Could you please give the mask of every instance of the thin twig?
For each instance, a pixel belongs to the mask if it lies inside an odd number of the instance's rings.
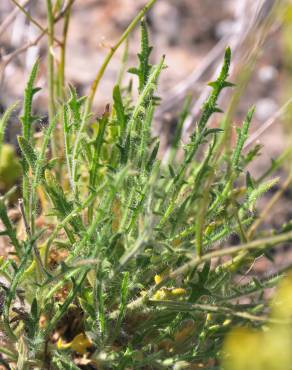
[[[289,240],[292,239],[292,231],[282,234],[258,240],[253,241],[239,246],[233,246],[223,249],[213,251],[204,255],[200,257],[196,256],[193,259],[174,271],[165,276],[161,282],[148,290],[146,295],[135,300],[127,305],[127,309],[132,310],[137,309],[148,302],[156,291],[163,287],[168,281],[176,278],[183,275],[187,272],[207,261],[209,261],[215,258],[222,257],[226,255],[233,255],[238,253],[244,251],[255,249],[259,249],[275,247],[276,245]],[[116,310],[110,314],[110,318],[116,318],[120,311]]]
[[[90,92],[89,92],[87,108],[85,113],[85,117],[87,117],[91,110],[96,91],[101,79],[102,78],[107,67],[113,56],[122,43],[127,39],[129,35],[139,22],[144,16],[153,6],[158,0],[150,0],[137,15],[129,25],[116,44],[112,46],[109,52],[105,58],[90,88]]]
[[[257,220],[253,223],[248,232],[248,238],[251,239],[254,235],[255,232],[265,219],[268,214],[277,201],[281,198],[284,192],[288,187],[292,181],[292,171],[276,194],[272,197],[263,210]]]
[[[14,20],[16,16],[20,10],[17,6],[16,8],[15,8],[11,11],[1,24],[0,27],[0,38],[2,35],[7,29]],[[32,0],[26,0],[20,5],[23,7],[27,6],[30,2]]]
[[[59,77],[60,81],[59,82],[59,95],[61,99],[63,98],[65,86],[65,75],[66,55],[66,48],[68,32],[70,19],[71,10],[73,3],[72,1],[70,5],[70,2],[65,13],[64,14],[64,20],[62,36],[62,45],[60,49],[60,54],[59,73]]]
[[[181,302],[164,301],[154,300],[149,300],[149,304],[152,306],[157,306],[161,307],[165,306],[167,309],[181,312],[188,311],[186,312],[193,311],[199,311],[207,313],[223,314],[241,318],[253,321],[265,322],[281,324],[288,324],[282,320],[273,319],[263,316],[258,316],[251,314],[247,312],[241,312],[229,307],[204,304]]]
[[[30,240],[32,236],[31,234],[31,231],[28,220],[27,220],[24,208],[24,202],[22,198],[21,197],[18,201],[20,209],[20,210],[23,220],[26,232],[27,235]]]
[[[48,34],[48,53],[47,60],[48,68],[47,66],[48,84],[49,96],[48,109],[49,121],[53,120],[55,116],[55,102],[54,73],[54,56],[53,52],[54,42],[54,20],[52,8],[52,4],[51,0],[46,0],[47,7],[48,29],[49,33]],[[57,133],[55,129],[52,141],[52,153],[53,157],[57,157],[57,150],[58,146]]]
[[[23,46],[6,55],[2,56],[2,61],[3,67],[2,65],[2,70],[6,68],[6,67],[15,57],[24,52],[29,48],[37,45],[41,39],[41,38],[47,33],[43,32],[41,34],[36,37],[33,41],[29,42]]]
[[[26,11],[24,6],[20,4],[15,0],[11,0],[18,8],[20,11],[24,13],[24,14],[30,22],[34,24],[38,29],[45,33],[49,34],[49,30],[46,28],[45,28],[29,14],[30,13]],[[61,44],[61,43],[57,38],[53,37],[55,42],[57,42],[60,46]]]
[[[226,248],[218,250],[213,251],[204,255],[200,257],[197,256],[187,263],[170,273],[168,279],[173,279],[180,275],[182,275],[188,271],[188,270],[214,258],[222,257],[228,255],[233,255],[237,254],[242,251],[245,251],[255,249],[263,249],[267,247],[273,247],[276,245],[289,240],[292,239],[292,231],[278,235],[256,240],[243,244],[239,246],[233,246]]]
[[[272,117],[271,117],[257,129],[254,133],[250,135],[246,142],[244,146],[244,149],[251,145],[254,141],[258,139],[274,122],[284,114],[292,102],[292,98],[290,98],[287,102],[276,111]]]
[[[2,56],[2,62],[0,78],[0,84],[2,84],[4,76],[4,73],[5,69],[10,62],[16,57],[21,54],[25,52],[31,47],[36,46],[40,41],[48,32],[48,28],[45,28],[43,32],[38,35],[33,41],[29,42],[23,46],[6,55]],[[54,22],[55,24],[62,19],[64,15],[68,9],[75,1],[76,0],[70,0],[64,9],[55,17]]]

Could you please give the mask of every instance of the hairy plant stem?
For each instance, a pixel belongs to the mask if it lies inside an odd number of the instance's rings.
[[[53,54],[54,40],[54,20],[51,0],[46,0],[47,7],[48,29],[48,79],[49,101],[48,105],[49,121],[53,120],[55,115],[55,106],[54,71],[54,58]],[[57,157],[58,153],[58,136],[57,129],[55,129],[53,134],[52,145],[52,153],[53,157]]]
[[[237,311],[231,307],[211,305],[212,304],[203,304],[182,302],[162,301],[154,300],[150,300],[149,303],[151,306],[158,307],[162,307],[164,306],[171,310],[182,312],[184,311],[189,312],[194,311],[198,311],[211,313],[215,313],[229,315],[234,317],[243,318],[252,321],[287,324],[288,323],[281,320],[273,319],[269,319],[268,317],[262,316],[258,316],[242,311]]]
[[[255,233],[258,228],[262,223],[275,204],[281,197],[292,181],[292,172],[291,172],[281,187],[278,191],[271,199],[267,204],[261,213],[258,218],[252,225],[248,231],[247,235],[249,239],[252,239]]]
[[[65,76],[66,54],[66,49],[68,32],[71,14],[71,10],[73,3],[74,2],[70,2],[68,5],[64,14],[64,20],[62,34],[62,43],[60,49],[60,61],[58,71],[58,75],[59,79],[58,84],[58,95],[62,101],[64,98],[65,80]]]
[[[65,73],[66,59],[66,55],[67,39],[70,20],[71,16],[71,12],[73,1],[70,1],[64,13],[64,18],[62,34],[62,43],[60,49],[60,59],[58,67],[58,73],[57,94],[60,101],[64,101],[66,82]],[[63,128],[58,131],[58,138],[60,143],[64,143],[66,141]],[[65,152],[66,150],[62,144],[58,148],[59,157],[64,158]],[[62,161],[59,161],[58,167],[59,173],[62,173]],[[64,127],[64,118],[63,115],[60,120],[61,127]],[[66,148],[66,142],[65,145]]]
[[[292,237],[292,231],[278,235],[256,240],[243,244],[239,246],[233,246],[226,248],[210,252],[200,257],[196,257],[191,261],[182,266],[171,273],[170,272],[169,278],[172,279],[186,272],[191,268],[195,267],[205,262],[217,257],[221,257],[227,255],[233,255],[243,251],[255,249],[260,249],[271,248],[283,242],[289,241]]]

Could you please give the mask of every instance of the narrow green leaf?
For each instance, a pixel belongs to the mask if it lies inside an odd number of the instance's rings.
[[[32,132],[31,131],[31,125],[35,119],[32,115],[32,103],[33,97],[40,89],[41,88],[36,88],[35,89],[34,84],[38,71],[39,65],[39,61],[37,60],[34,64],[27,83],[25,90],[24,99],[23,110],[23,114],[20,118],[23,128],[23,136],[26,140],[30,140]]]
[[[126,127],[126,118],[125,109],[123,103],[120,89],[119,85],[116,85],[114,88],[113,92],[114,108],[116,112],[119,125],[121,126],[121,132],[123,133]]]
[[[36,151],[34,150],[28,140],[26,140],[23,136],[19,136],[18,139],[19,146],[27,162],[33,171],[34,173],[36,163],[38,158]]]

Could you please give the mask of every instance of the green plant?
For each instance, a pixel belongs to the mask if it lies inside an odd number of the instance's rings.
[[[180,139],[183,122],[188,113],[189,101],[185,104],[171,148],[169,159],[164,165],[159,159],[159,139],[151,134],[154,111],[160,100],[155,94],[160,74],[165,67],[165,57],[156,65],[151,65],[149,58],[151,51],[146,23],[142,20],[139,65],[128,71],[138,76],[138,98],[133,100],[131,86],[116,85],[113,90],[113,106],[106,105],[103,116],[94,121],[90,111],[97,85],[114,51],[125,39],[144,13],[142,11],[110,53],[96,79],[89,97],[79,97],[73,87],[64,89],[62,102],[56,103],[53,92],[53,62],[50,55],[50,119],[40,142],[35,139],[33,129],[32,100],[39,89],[35,87],[39,62],[34,65],[25,92],[22,121],[23,133],[18,139],[22,155],[23,181],[21,210],[25,228],[25,238],[19,238],[7,212],[6,204],[11,192],[0,199],[0,215],[4,228],[1,234],[9,237],[16,256],[1,260],[0,273],[7,281],[1,285],[1,330],[6,338],[1,348],[3,365],[19,369],[75,369],[82,368],[113,369],[147,369],[188,368],[199,365],[203,368],[216,369],[223,336],[231,325],[249,322],[256,326],[265,320],[263,290],[276,284],[279,278],[273,276],[244,285],[234,283],[236,277],[259,255],[292,238],[291,224],[281,230],[269,232],[250,240],[249,230],[257,219],[256,202],[260,196],[274,186],[278,179],[266,180],[263,175],[260,182],[252,177],[245,169],[260,151],[258,145],[245,154],[243,150],[254,110],[250,110],[237,134],[237,140],[232,150],[224,151],[224,129],[208,127],[210,116],[221,111],[217,104],[221,90],[234,86],[228,80],[231,51],[226,49],[223,65],[217,80],[210,83],[211,92],[203,106],[201,116],[187,144],[183,146]],[[240,246],[222,248],[232,234],[239,235]],[[50,44],[53,40],[52,4],[48,0]],[[250,304],[234,304],[235,300],[251,294],[255,297]],[[36,228],[36,219],[41,213],[47,222],[40,228]],[[57,142],[64,137],[64,154]],[[228,260],[219,258],[224,256],[233,256]]]

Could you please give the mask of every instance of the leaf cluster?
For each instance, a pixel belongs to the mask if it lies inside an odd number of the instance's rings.
[[[88,116],[86,109],[87,97],[79,97],[73,87],[68,88],[65,100],[60,103],[56,117],[49,122],[41,141],[35,140],[33,125],[37,118],[32,114],[33,97],[39,89],[34,87],[38,68],[38,61],[33,67],[25,92],[22,120],[23,132],[18,141],[22,153],[24,218],[27,225],[25,238],[19,238],[15,227],[8,216],[5,197],[0,199],[0,218],[5,228],[0,233],[9,237],[16,257],[1,261],[0,272],[7,282],[1,287],[4,299],[2,308],[3,330],[10,344],[3,349],[6,363],[17,363],[18,369],[45,368],[49,362],[55,369],[77,369],[76,354],[70,345],[79,333],[85,333],[90,345],[86,350],[87,368],[119,369],[134,368],[154,369],[183,368],[196,364],[215,370],[223,335],[231,325],[250,322],[257,326],[263,312],[263,291],[278,282],[278,276],[259,280],[255,279],[249,284],[234,284],[235,280],[263,251],[264,244],[248,253],[238,253],[231,261],[218,260],[211,264],[212,253],[227,245],[230,237],[236,235],[243,245],[250,243],[248,229],[257,218],[256,203],[260,196],[274,186],[277,180],[253,179],[246,169],[259,150],[255,148],[246,154],[243,150],[255,108],[249,111],[242,125],[237,131],[237,140],[228,155],[223,149],[225,139],[223,128],[209,128],[211,116],[221,112],[217,102],[222,91],[233,86],[228,77],[232,51],[227,47],[219,77],[209,84],[211,89],[188,143],[182,144],[181,133],[192,100],[188,97],[179,117],[177,129],[173,138],[169,157],[163,158],[159,137],[153,137],[152,128],[156,106],[159,101],[155,95],[160,75],[165,66],[165,57],[155,66],[149,60],[151,49],[146,24],[143,20],[141,27],[141,50],[138,55],[139,66],[128,71],[138,77],[138,98],[132,99],[131,86],[116,85],[113,89],[113,106],[107,105],[101,117]],[[51,158],[52,133],[60,129],[64,142],[64,150],[58,158]],[[36,219],[40,214],[46,219],[45,226],[36,228]],[[242,296],[251,298],[249,305],[235,304]],[[269,248],[285,238],[281,238],[270,239]],[[7,112],[1,122],[0,133],[6,122]],[[56,336],[67,345],[56,344]],[[282,230],[287,233],[287,239],[291,239],[291,231]],[[203,259],[208,251],[210,258]]]

